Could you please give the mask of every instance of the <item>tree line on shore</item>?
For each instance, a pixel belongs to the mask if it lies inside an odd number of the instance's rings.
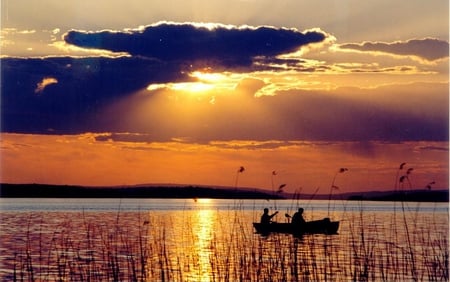
[[[195,185],[154,185],[106,187],[94,187],[67,185],[27,184],[6,184],[0,184],[0,197],[7,198],[119,198],[207,198],[230,199],[288,199],[292,198],[305,199],[329,199],[329,195],[316,194],[314,195],[306,194],[274,193],[261,189],[246,188],[214,187]],[[449,202],[449,190],[425,190],[395,191],[383,191],[357,192],[336,194],[332,195],[332,199],[349,200],[399,201],[438,202]]]

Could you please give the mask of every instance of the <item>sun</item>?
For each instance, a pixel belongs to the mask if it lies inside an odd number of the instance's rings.
[[[202,82],[185,82],[183,83],[178,83],[171,85],[171,89],[175,90],[184,91],[191,93],[199,93],[206,92],[213,89],[215,85],[211,84]]]
[[[216,73],[204,72],[196,71],[192,73],[191,72],[190,76],[196,78],[200,81],[212,83],[217,83],[222,81],[226,79],[227,77],[227,75],[222,73]]]
[[[172,83],[160,84],[152,84],[147,87],[147,90],[152,91],[163,89],[178,91],[198,96],[209,94],[213,91],[217,92],[224,91],[234,90],[236,86],[242,78],[238,74],[228,73],[215,73],[211,72],[195,71],[189,74],[193,81],[187,82]]]
[[[208,83],[200,81],[195,81],[193,82],[182,82],[176,83],[154,84],[150,84],[147,88],[148,91],[167,90],[171,90],[179,92],[183,92],[191,94],[198,94],[207,93],[215,88],[215,85],[211,83]]]
[[[210,204],[212,201],[212,199],[208,198],[198,198],[197,201],[198,203],[203,204]]]
[[[212,73],[208,72],[194,71],[189,76],[195,80],[192,82],[185,82],[173,84],[171,88],[175,90],[185,91],[190,93],[197,94],[205,93],[214,89],[223,88],[223,83],[227,82],[227,75],[220,73]]]

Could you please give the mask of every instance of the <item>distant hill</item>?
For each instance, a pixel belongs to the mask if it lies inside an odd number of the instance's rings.
[[[329,195],[323,194],[314,195],[308,194],[272,193],[266,190],[250,188],[214,187],[198,185],[152,184],[129,186],[101,187],[90,187],[84,186],[62,185],[32,184],[6,184],[0,184],[0,197],[7,198],[206,198],[229,199],[280,199],[285,198],[314,199],[320,199],[325,200],[329,199]],[[449,202],[449,190],[413,190],[400,192],[389,191],[353,192],[349,193],[333,194],[332,199],[352,200],[389,201],[407,201],[430,202]]]
[[[364,193],[348,193],[346,199],[351,200],[360,200],[383,201],[402,201],[425,202],[449,202],[449,190],[427,190],[424,189],[420,190],[398,191],[375,191]]]
[[[217,188],[211,187],[187,185],[149,185],[106,187],[95,187],[62,185],[30,184],[0,184],[0,197],[19,198],[113,198],[212,198],[235,199],[258,199],[281,198],[280,196],[267,193],[257,189],[252,189]]]

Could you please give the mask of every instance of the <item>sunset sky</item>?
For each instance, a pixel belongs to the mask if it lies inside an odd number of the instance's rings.
[[[392,190],[396,185],[396,176],[401,163],[406,162],[405,168],[415,168],[409,176],[412,189],[421,189],[434,180],[433,189],[449,188],[449,122],[449,2],[440,0],[376,1],[344,0],[307,1],[291,0],[209,0],[119,1],[1,0],[1,182],[94,185],[127,185],[153,183],[234,186],[238,175],[238,186],[271,189],[285,183],[286,192],[327,193],[335,176],[335,184],[341,192],[364,190]],[[343,167],[348,168],[345,173],[336,174]],[[246,171],[237,173],[242,165]]]

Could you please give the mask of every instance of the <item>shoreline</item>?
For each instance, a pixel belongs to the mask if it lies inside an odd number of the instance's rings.
[[[326,194],[320,194],[314,195],[310,194],[272,193],[263,189],[251,188],[213,187],[209,186],[193,185],[146,185],[126,186],[104,187],[94,187],[70,185],[26,184],[14,184],[2,183],[0,186],[0,197],[3,198],[202,198],[225,199],[288,199],[345,200],[368,201],[402,201],[425,202],[449,202],[449,190],[427,190],[383,191],[356,192],[342,193],[330,195]]]

